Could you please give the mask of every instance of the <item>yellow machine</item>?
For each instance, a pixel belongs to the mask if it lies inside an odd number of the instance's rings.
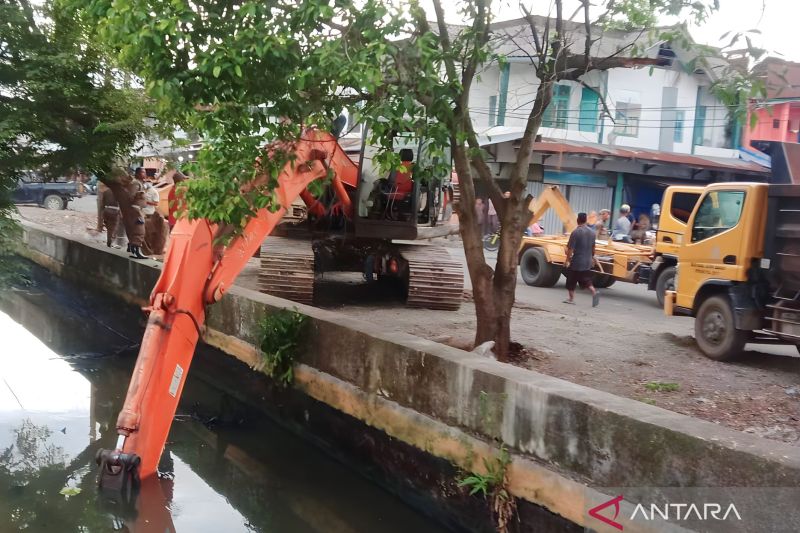
[[[697,186],[670,186],[664,192],[656,234],[656,239],[649,277],[647,281],[649,290],[654,290],[660,307],[664,307],[664,295],[667,290],[674,290],[674,279],[676,274],[678,261],[678,253],[683,241],[683,237],[687,223],[696,203],[703,191],[703,187]]]
[[[593,281],[594,286],[600,288],[610,287],[616,280],[633,283],[638,283],[648,279],[653,250],[651,246],[636,245],[617,242],[598,240],[596,246],[597,261],[593,270],[595,274]],[[524,236],[519,253],[519,262],[522,277],[526,284],[541,287],[553,287],[563,272],[566,256],[567,236]],[[556,185],[545,189],[530,207],[532,214],[531,223],[538,221],[548,209],[554,209],[563,223],[568,233],[575,229],[577,217]]]
[[[675,279],[674,289],[666,292],[665,311],[668,315],[681,314],[695,317],[695,338],[701,350],[711,359],[726,360],[739,355],[747,342],[800,344],[800,221],[800,185],[790,184],[779,185],[759,183],[720,183],[706,186],[689,219],[678,250],[679,274]]]

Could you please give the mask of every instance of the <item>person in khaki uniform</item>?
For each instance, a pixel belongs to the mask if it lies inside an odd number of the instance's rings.
[[[143,182],[144,174],[144,169],[137,169],[137,178],[131,179],[130,175],[123,177],[124,189],[132,208],[128,212],[124,212],[122,217],[129,243],[128,248],[132,258],[139,259],[148,259],[148,257],[142,253],[141,249],[144,243],[145,231],[145,220],[142,211],[146,205],[146,201],[144,197],[144,186]]]
[[[105,227],[107,233],[106,238],[107,246],[112,247],[119,248],[119,245],[113,244],[113,240],[115,239],[120,218],[120,210],[116,199],[111,189],[105,187],[100,197],[102,208],[102,222]]]

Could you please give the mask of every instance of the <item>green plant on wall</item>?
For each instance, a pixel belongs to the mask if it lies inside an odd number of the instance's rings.
[[[485,498],[488,498],[495,521],[497,532],[502,533],[508,532],[508,525],[516,511],[516,501],[508,490],[508,466],[512,461],[506,448],[502,445],[499,456],[491,460],[483,459],[485,474],[472,472],[458,480],[457,486],[468,488],[470,496],[480,494]]]
[[[282,309],[265,316],[260,323],[261,335],[261,342],[260,346],[262,358],[256,369],[264,372],[281,385],[286,386],[293,382],[293,368],[301,335],[307,321],[307,317],[294,310]]]

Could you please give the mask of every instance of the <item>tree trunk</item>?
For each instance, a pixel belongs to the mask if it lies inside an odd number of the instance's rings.
[[[492,287],[494,271],[486,262],[483,250],[482,233],[477,223],[474,210],[476,196],[473,179],[466,148],[452,139],[454,162],[459,179],[460,199],[458,210],[459,228],[465,253],[469,275],[472,283],[473,298],[476,314],[475,346],[491,340],[496,340],[497,327],[495,303]]]

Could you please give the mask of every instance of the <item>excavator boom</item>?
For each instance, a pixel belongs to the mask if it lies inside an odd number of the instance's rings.
[[[561,193],[557,185],[546,187],[538,197],[530,204],[529,209],[532,213],[532,217],[528,224],[530,225],[539,221],[547,210],[551,208],[556,212],[559,218],[564,225],[567,233],[570,233],[577,227],[576,216],[567,200]]]
[[[344,153],[333,136],[310,127],[292,147],[293,158],[280,173],[276,193],[278,200],[277,210],[262,209],[248,223],[244,230],[222,250],[215,250],[215,237],[225,231],[206,220],[179,220],[172,232],[161,275],[151,294],[148,321],[123,408],[117,420],[118,441],[115,450],[101,450],[96,460],[101,467],[99,485],[110,490],[125,490],[125,486],[155,473],[173,420],[198,339],[202,337],[207,306],[219,301],[266,237],[280,221],[285,211],[310,183],[327,176],[332,167],[336,172],[334,178],[343,188],[345,183],[354,187],[357,179],[357,167]],[[342,200],[343,207],[346,211],[348,203]]]

